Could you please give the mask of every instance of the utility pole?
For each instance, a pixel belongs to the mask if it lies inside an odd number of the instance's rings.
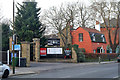
[[[13,1],[13,36],[12,41],[13,49],[12,53],[13,51],[13,61],[12,59],[13,65],[13,74],[15,74],[15,61],[14,52],[15,54],[14,48],[15,40],[14,27],[14,0]]]

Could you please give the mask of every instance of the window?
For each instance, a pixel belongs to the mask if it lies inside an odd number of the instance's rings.
[[[104,35],[101,35],[102,41],[105,42],[105,38]]]
[[[79,41],[82,42],[83,40],[83,33],[79,33]]]
[[[95,41],[95,34],[93,32],[92,36],[92,40]]]

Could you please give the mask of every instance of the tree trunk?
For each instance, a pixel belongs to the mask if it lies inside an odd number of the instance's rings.
[[[114,45],[110,48],[112,48],[112,53],[116,53],[116,49],[117,47],[118,46]]]

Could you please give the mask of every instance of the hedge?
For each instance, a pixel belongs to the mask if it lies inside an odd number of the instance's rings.
[[[100,57],[102,61],[110,60],[108,61],[112,60],[115,60],[117,58],[118,54],[114,53],[105,53],[107,54],[103,53],[105,54],[101,53],[84,53],[85,57],[85,59],[87,59],[91,61],[92,60],[98,61],[99,56]]]

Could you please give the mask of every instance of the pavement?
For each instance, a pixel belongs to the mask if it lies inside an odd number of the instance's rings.
[[[41,62],[32,62],[30,63],[30,67],[15,67],[15,74],[13,74],[12,69],[12,68],[10,65],[11,71],[9,76],[23,75],[34,74],[40,73],[45,71],[54,70],[65,68],[76,67],[74,66],[78,66],[82,65],[80,66],[84,65],[88,65],[99,64],[103,64],[114,63],[117,61],[107,61],[105,62],[100,62],[102,63],[97,62],[93,62],[79,63],[55,63]]]

